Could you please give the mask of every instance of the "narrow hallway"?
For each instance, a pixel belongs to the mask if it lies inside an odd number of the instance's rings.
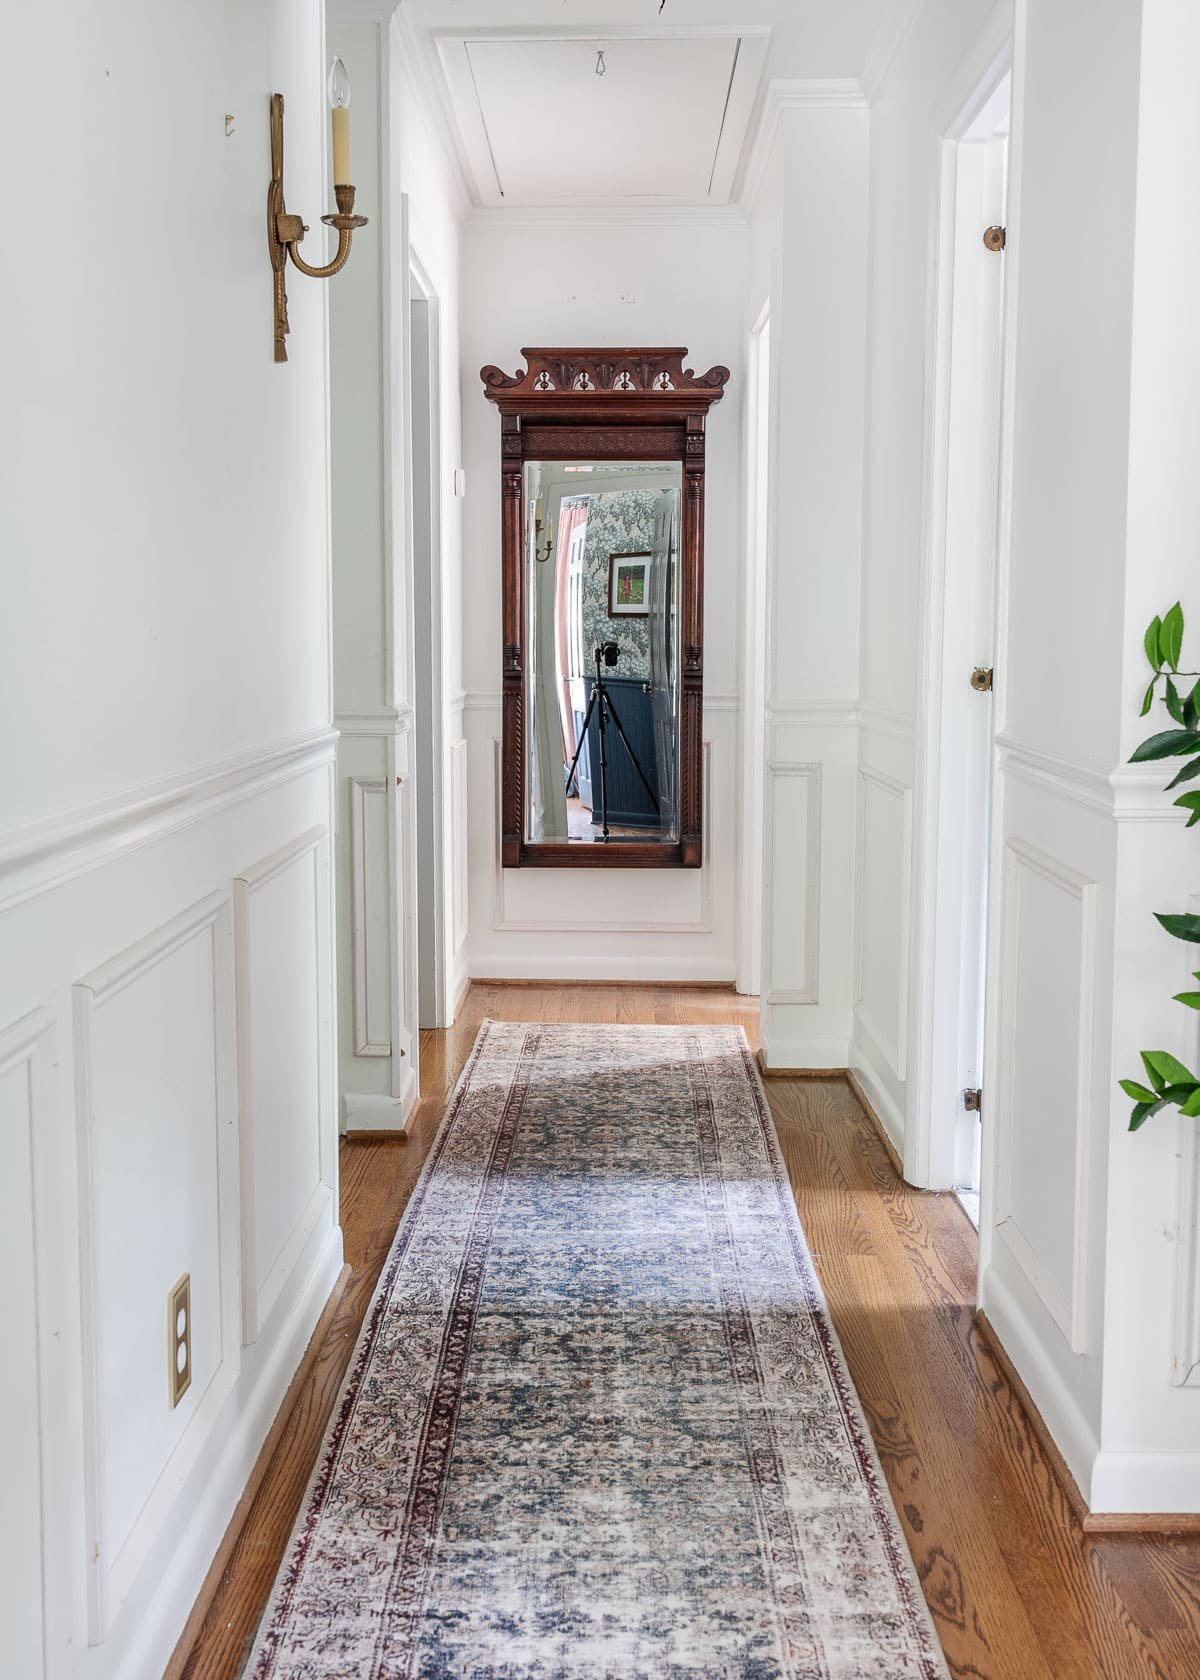
[[[975,1319],[976,1235],[953,1194],[919,1192],[903,1184],[877,1130],[842,1078],[767,1079],[766,1088],[801,1220],[952,1674],[987,1680],[1149,1680],[1191,1674],[1200,1666],[1200,1539],[1168,1535],[1085,1534],[1008,1371]],[[422,1035],[428,1088],[407,1141],[342,1141],[342,1204],[349,1277],[340,1298],[319,1327],[281,1420],[276,1448],[232,1546],[218,1558],[201,1601],[207,1612],[182,1638],[167,1680],[233,1680],[241,1673],[380,1269],[482,1021],[741,1026],[756,1046],[758,1003],[720,987],[474,985],[452,1030]]]

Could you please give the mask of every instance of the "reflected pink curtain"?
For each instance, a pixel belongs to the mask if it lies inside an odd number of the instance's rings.
[[[574,534],[587,523],[589,500],[585,496],[560,504],[559,527],[555,543],[554,562],[556,568],[555,587],[555,657],[564,758],[565,766],[571,762],[577,746],[570,694],[570,679],[568,655],[568,594],[569,560]]]

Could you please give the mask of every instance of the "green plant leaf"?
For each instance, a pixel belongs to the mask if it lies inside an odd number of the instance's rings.
[[[1176,602],[1171,608],[1162,621],[1159,637],[1159,648],[1165,662],[1169,664],[1172,670],[1177,670],[1181,654],[1184,625],[1184,619],[1181,603]]]
[[[1151,1062],[1147,1052],[1141,1051],[1140,1055],[1152,1086],[1157,1093],[1161,1093],[1165,1088],[1167,1081],[1157,1070]]]
[[[1157,680],[1157,675],[1152,680],[1145,693],[1144,699],[1141,707],[1140,716],[1144,717],[1149,714],[1153,704],[1155,693],[1155,688]]]
[[[1184,766],[1166,786],[1167,791],[1185,782],[1200,776],[1200,756]]]
[[[1185,729],[1176,729],[1159,733],[1149,738],[1140,745],[1131,756],[1130,762],[1142,762],[1200,752],[1200,731]]]
[[[1200,1087],[1198,1085],[1186,1102],[1181,1105],[1181,1113],[1187,1117],[1197,1117],[1200,1113]]]
[[[1192,828],[1200,819],[1200,790],[1195,790],[1179,796],[1174,802],[1175,806],[1188,810],[1191,814],[1187,826]]]
[[[1120,1079],[1119,1084],[1121,1089],[1130,1099],[1139,1102],[1152,1102],[1156,1100],[1155,1093],[1139,1083],[1128,1079]]]
[[[1200,1010],[1200,990],[1191,992],[1184,992],[1174,995],[1174,1000],[1179,1002],[1194,1010]]]
[[[1137,1104],[1132,1111],[1128,1129],[1132,1132],[1138,1130],[1149,1117],[1168,1105],[1163,1099],[1150,1104],[1142,1102]]]
[[[1182,726],[1187,727],[1182,702],[1174,681],[1169,676],[1166,681],[1164,701],[1169,715]]]
[[[1183,700],[1184,725],[1189,728],[1196,728],[1200,719],[1200,713],[1197,703],[1200,698],[1200,680]]]
[[[1162,670],[1163,660],[1160,650],[1160,634],[1162,627],[1162,621],[1157,615],[1145,631],[1144,646],[1147,658],[1152,667],[1156,672]]]
[[[1200,943],[1200,915],[1192,914],[1173,914],[1155,913],[1156,919],[1164,929],[1175,938],[1192,943]]]
[[[1172,1055],[1164,1051],[1143,1052],[1143,1059],[1147,1066],[1160,1077],[1154,1080],[1155,1088],[1161,1095],[1165,1094],[1164,1085],[1160,1080],[1171,1086],[1183,1085],[1190,1089],[1198,1083],[1196,1076]]]

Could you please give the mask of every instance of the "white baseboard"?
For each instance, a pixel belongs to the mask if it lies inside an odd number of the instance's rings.
[[[403,1071],[401,1094],[395,1097],[371,1094],[359,1094],[347,1092],[343,1094],[344,1130],[362,1132],[378,1131],[399,1132],[406,1131],[418,1097],[417,1079],[411,1064],[406,1064]]]
[[[1099,1509],[1093,1498],[1093,1479],[1099,1455],[1099,1443],[1081,1408],[1063,1383],[1012,1291],[992,1266],[987,1267],[980,1282],[980,1305],[1022,1381],[1090,1509]]]
[[[863,1055],[860,1044],[852,1043],[849,1052],[849,1068],[870,1103],[897,1155],[903,1160],[906,1127],[903,1113],[877,1076],[868,1058]]]
[[[1189,1515],[1200,1514],[1200,1453],[1107,1452],[1102,1450],[1093,1464],[1090,1505],[1093,1515],[1123,1513]]]
[[[248,1396],[235,1389],[226,1405],[228,1427],[215,1429],[213,1439],[220,1451],[202,1458],[191,1476],[191,1494],[181,1493],[178,1542],[151,1590],[138,1593],[139,1605],[131,1604],[128,1630],[118,1622],[117,1635],[128,1632],[131,1638],[113,1671],[118,1680],[144,1680],[145,1676],[163,1672],[195,1602],[206,1575],[343,1266],[342,1232],[336,1225],[328,1230],[311,1269],[252,1391]]]
[[[803,1069],[808,1070],[844,1070],[848,1064],[849,1042],[847,1037],[787,1036],[783,1037],[771,1036],[769,1041],[765,1035],[762,1040],[763,1065],[769,1070]]]

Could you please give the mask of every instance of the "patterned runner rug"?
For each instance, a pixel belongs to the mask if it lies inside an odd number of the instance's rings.
[[[249,1664],[254,1680],[845,1680],[944,1680],[947,1672],[806,1247],[761,1086],[741,1029],[510,1025],[485,1022],[396,1237]]]

